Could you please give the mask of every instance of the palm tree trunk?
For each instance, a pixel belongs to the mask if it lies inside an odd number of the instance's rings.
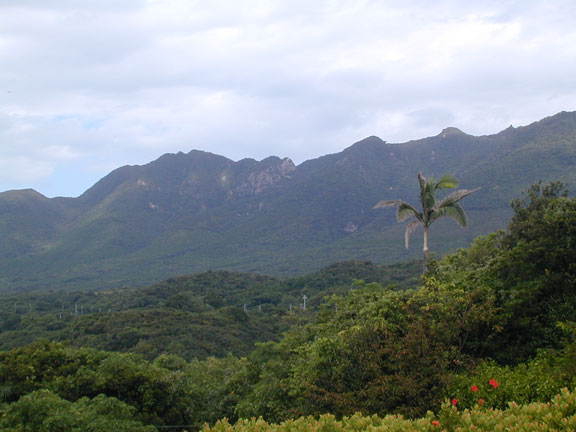
[[[429,228],[428,226],[424,226],[424,238],[423,249],[424,257],[423,272],[425,273],[427,270],[429,259],[429,246],[428,248],[429,242]]]

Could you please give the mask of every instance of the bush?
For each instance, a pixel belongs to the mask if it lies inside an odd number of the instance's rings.
[[[204,432],[339,432],[404,432],[475,431],[480,432],[509,431],[540,432],[544,430],[557,431],[576,431],[576,393],[564,389],[550,402],[537,402],[524,405],[512,403],[505,409],[489,409],[482,407],[462,410],[448,401],[444,403],[437,416],[429,412],[422,418],[410,420],[400,416],[389,415],[384,417],[355,415],[338,420],[334,415],[328,414],[316,418],[309,416],[283,422],[279,424],[270,424],[261,419],[241,420],[233,425],[224,420],[211,427],[205,426]]]
[[[480,403],[487,407],[504,409],[512,402],[523,404],[539,401],[541,402],[548,401],[564,387],[573,388],[576,384],[576,346],[571,344],[562,351],[554,351],[542,352],[532,360],[514,367],[508,366],[501,366],[492,361],[483,362],[477,368],[470,372],[464,373],[456,377],[453,384],[446,391],[446,396],[450,398],[457,398],[459,407],[472,408]]]

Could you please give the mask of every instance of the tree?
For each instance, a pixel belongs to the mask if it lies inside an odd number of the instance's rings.
[[[500,282],[496,287],[503,319],[499,324],[504,330],[492,341],[493,350],[500,349],[493,355],[498,361],[512,363],[528,358],[541,348],[558,348],[562,345],[564,332],[557,323],[574,321],[576,314],[576,225],[576,199],[568,197],[564,185],[557,183],[541,188],[540,184],[533,186],[523,198],[512,202],[515,212],[508,227],[509,232],[504,239],[505,248],[493,267]]]
[[[411,217],[417,218],[406,226],[405,235],[405,245],[408,249],[410,236],[420,224],[424,230],[424,241],[423,248],[425,263],[428,263],[429,241],[429,228],[432,223],[443,216],[448,216],[455,220],[464,229],[467,225],[467,218],[464,211],[458,202],[480,188],[469,190],[456,190],[439,201],[436,196],[436,191],[440,189],[450,189],[458,187],[458,180],[451,175],[446,174],[437,182],[431,177],[427,179],[419,172],[418,177],[420,192],[421,211],[410,204],[402,200],[384,200],[377,203],[374,208],[379,208],[397,206],[397,218],[400,223]]]
[[[0,429],[6,432],[41,431],[46,432],[75,432],[79,431],[100,432],[116,431],[121,432],[152,432],[157,431],[156,427],[144,425],[138,418],[137,409],[124,402],[101,394],[92,399],[84,397],[75,402],[71,402],[46,389],[41,389],[28,394],[6,407],[0,420]]]
[[[576,313],[576,198],[569,198],[564,184],[556,182],[545,186],[540,183],[532,186],[518,199],[511,202],[514,212],[507,230],[477,238],[468,250],[461,249],[455,254],[446,256],[436,263],[431,274],[445,284],[455,287],[469,287],[482,288],[492,296],[496,312],[479,331],[468,336],[464,351],[475,356],[489,357],[500,363],[515,365],[526,360],[542,349],[559,349],[565,344],[566,330],[558,323],[573,323]]]

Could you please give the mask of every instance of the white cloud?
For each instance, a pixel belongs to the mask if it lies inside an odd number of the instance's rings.
[[[145,163],[165,152],[188,151],[194,147],[238,159],[245,157],[263,158],[271,154],[291,157],[298,162],[342,149],[367,135],[378,135],[392,143],[436,134],[450,124],[472,134],[493,134],[511,124],[522,125],[562,110],[575,110],[576,53],[575,4],[567,0],[491,0],[483,2],[435,1],[328,0],[313,2],[301,0],[192,1],[188,0],[72,1],[4,0],[0,7],[0,157],[6,168],[0,176],[0,190],[28,185],[50,195],[80,193],[110,169],[125,164]],[[49,178],[75,171],[74,187],[61,191],[63,183]]]

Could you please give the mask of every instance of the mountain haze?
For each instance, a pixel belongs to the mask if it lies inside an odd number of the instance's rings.
[[[417,257],[421,254],[420,239],[416,236],[409,251],[403,247],[403,225],[397,223],[393,209],[373,210],[374,203],[382,199],[403,199],[417,204],[417,171],[436,178],[448,171],[460,179],[460,189],[483,188],[462,202],[470,220],[469,229],[463,231],[452,221],[438,221],[431,229],[431,251],[443,252],[469,243],[475,236],[504,228],[511,213],[508,202],[536,181],[565,181],[573,191],[576,181],[576,113],[563,112],[527,126],[507,129],[495,135],[475,137],[449,126],[436,136],[399,144],[389,144],[376,137],[369,137],[338,153],[307,161],[297,166],[288,158],[269,157],[261,161],[246,159],[236,162],[221,156],[194,150],[188,153],[167,154],[146,165],[121,167],[109,174],[77,198],[47,198],[32,190],[9,191],[0,194],[0,289],[5,291],[55,288],[72,289],[97,289],[149,283],[175,275],[214,269],[250,271],[276,275],[301,274],[337,261],[357,259],[386,263]]]

